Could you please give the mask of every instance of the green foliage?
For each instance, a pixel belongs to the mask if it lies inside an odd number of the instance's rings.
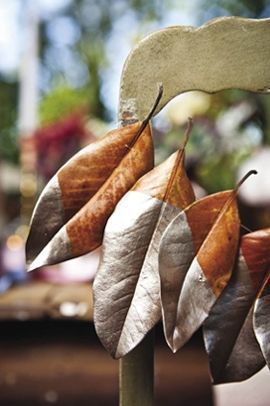
[[[2,129],[0,132],[0,159],[2,159],[12,163],[17,164],[19,163],[19,156],[18,135],[15,127],[11,127],[11,128]]]
[[[16,124],[17,106],[17,102],[18,84],[16,83],[5,82],[4,80],[0,80],[0,144],[0,158],[14,163],[18,163],[18,148],[17,137]]]
[[[210,134],[210,130],[199,121],[194,124],[190,138],[188,143],[186,147],[186,156],[190,159],[198,161],[203,158],[211,157],[215,150],[215,141],[212,134]],[[157,162],[159,163],[171,154],[180,147],[183,139],[185,128],[180,128],[172,127],[158,140],[157,145]]]
[[[222,190],[231,189],[235,188],[235,176],[236,172],[240,165],[243,161],[246,156],[239,152],[240,153],[235,153],[219,155],[214,155],[213,157],[201,162],[196,169],[196,176],[199,183],[202,187],[206,189],[208,193],[214,193]]]
[[[101,41],[97,39],[97,40],[91,43],[85,40],[80,42],[79,49],[83,60],[86,64],[89,76],[89,82],[85,86],[85,90],[87,93],[92,116],[103,118],[105,113],[104,110],[104,106],[101,99],[101,87],[102,83],[101,74],[101,68],[106,64],[106,60],[104,48]]]
[[[71,113],[80,109],[89,109],[89,96],[86,89],[73,89],[65,85],[61,85],[56,87],[51,91],[41,100],[39,112],[40,124],[44,125],[52,123]]]

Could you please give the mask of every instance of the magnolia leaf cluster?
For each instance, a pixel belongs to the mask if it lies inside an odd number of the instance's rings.
[[[240,184],[233,190],[224,191],[196,200],[191,184],[185,172],[185,147],[191,127],[189,122],[184,145],[159,166],[154,167],[154,152],[150,124],[145,120],[112,131],[79,152],[58,171],[42,192],[34,211],[26,249],[29,271],[88,253],[102,244],[102,255],[93,288],[94,294],[94,321],[97,333],[104,346],[113,357],[119,358],[124,356],[137,346],[149,331],[162,319],[166,341],[173,352],[180,349],[199,327],[203,326],[203,334],[213,380],[217,383],[246,379],[261,368],[266,362],[270,365],[270,324],[268,315],[270,308],[270,228],[249,233],[240,238],[240,222],[237,204],[237,194]]]

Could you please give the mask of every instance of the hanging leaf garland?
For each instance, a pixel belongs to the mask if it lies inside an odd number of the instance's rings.
[[[264,229],[244,235],[241,239],[240,253],[235,270],[230,281],[211,310],[209,316],[204,323],[203,330],[205,344],[207,352],[209,356],[210,367],[214,383],[219,383],[237,381],[249,378],[265,365],[265,361],[254,334],[252,322],[253,312],[253,307],[256,297],[262,286],[269,268],[270,264],[269,250],[270,246],[270,229]]]
[[[246,178],[256,171],[250,171],[234,190],[218,193],[196,201],[177,216],[168,227],[165,232],[160,244],[159,267],[161,290],[162,312],[165,336],[169,347],[175,352],[185,343],[200,326],[207,317],[211,308],[228,282],[233,268],[238,247],[240,223],[236,200],[237,191]]]
[[[161,98],[163,90],[161,86],[157,98],[147,118],[141,124],[137,123],[121,130],[116,130],[107,136],[103,146],[99,144],[88,152],[78,156],[59,172],[48,185],[41,197],[35,210],[30,233],[26,248],[29,267],[29,271],[47,265],[55,264],[87,253],[101,245],[105,225],[115,206],[120,199],[134,184],[142,175],[152,169],[154,161],[153,154],[153,145],[149,122]],[[87,173],[87,163],[90,159],[93,163],[93,168],[99,165],[100,169],[96,169],[91,177],[87,175],[87,180],[78,180],[82,174]],[[48,225],[42,225],[39,236],[40,223],[45,224],[45,214],[49,217],[48,210],[54,213]],[[80,207],[87,198],[87,193],[91,196],[84,205]],[[81,191],[81,198],[77,199],[77,192]],[[83,193],[84,186],[90,192]],[[47,245],[44,246],[43,240],[44,234]],[[63,216],[58,216],[61,211],[65,212]],[[112,155],[114,163],[109,163]],[[124,143],[119,139],[123,136]],[[66,223],[60,228],[61,223]]]
[[[94,320],[97,333],[102,343],[114,358],[122,357],[134,348],[153,327],[161,317],[158,266],[158,249],[161,236],[167,225],[180,211],[194,200],[194,194],[184,169],[184,148],[170,156],[167,160],[140,179],[131,190],[122,198],[108,222],[104,234],[102,258],[94,284]],[[188,134],[191,128],[190,124],[186,134]]]
[[[100,266],[94,285],[94,319],[97,332],[105,348],[116,358],[122,357],[132,350],[156,324],[162,315],[166,340],[173,351],[177,351],[204,322],[204,337],[214,383],[219,383],[245,379],[257,372],[265,363],[265,359],[270,367],[269,325],[270,291],[269,276],[262,290],[261,287],[270,270],[268,255],[270,236],[270,229],[248,234],[242,238],[240,255],[235,272],[230,280],[238,247],[239,223],[236,196],[239,186],[254,171],[250,171],[234,190],[218,193],[193,203],[194,194],[184,168],[184,147],[170,157],[164,163],[153,169],[153,147],[149,121],[163,95],[160,87],[158,97],[146,120],[110,132],[100,140],[87,146],[64,165],[50,181],[40,196],[33,215],[27,246],[27,259],[31,270],[47,265],[54,264],[90,252],[101,244],[105,226],[104,244]],[[261,294],[256,301],[254,315],[253,310],[254,300],[261,288]],[[185,142],[192,127],[190,121]]]

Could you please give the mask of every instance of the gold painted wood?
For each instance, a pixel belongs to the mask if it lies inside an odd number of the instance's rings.
[[[164,92],[156,114],[173,98],[178,94],[192,90],[199,90],[211,93],[232,88],[237,88],[249,91],[266,93],[270,92],[270,18],[258,20],[235,17],[222,17],[211,21],[198,28],[187,26],[180,26],[170,27],[156,32],[143,39],[133,50],[127,59],[123,69],[120,88],[119,120],[123,123],[129,119],[141,119],[145,117],[155,97],[158,82],[164,85]]]

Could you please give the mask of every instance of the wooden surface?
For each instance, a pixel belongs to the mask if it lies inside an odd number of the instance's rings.
[[[44,318],[63,319],[67,319],[92,320],[93,315],[92,302],[92,288],[90,283],[62,285],[53,284],[45,282],[39,282],[31,281],[31,282],[14,286],[5,293],[0,295],[0,320],[31,320]]]
[[[55,321],[15,322],[0,322],[1,333],[0,338],[0,405],[7,406],[35,406],[55,404],[61,406],[118,406],[118,362],[112,359],[100,345],[94,331],[92,323],[77,321]],[[192,342],[181,351],[176,354],[172,354],[163,341],[161,329],[158,330],[156,339],[155,406],[212,406],[212,394],[209,379],[207,361],[201,345],[200,337],[195,338]]]

